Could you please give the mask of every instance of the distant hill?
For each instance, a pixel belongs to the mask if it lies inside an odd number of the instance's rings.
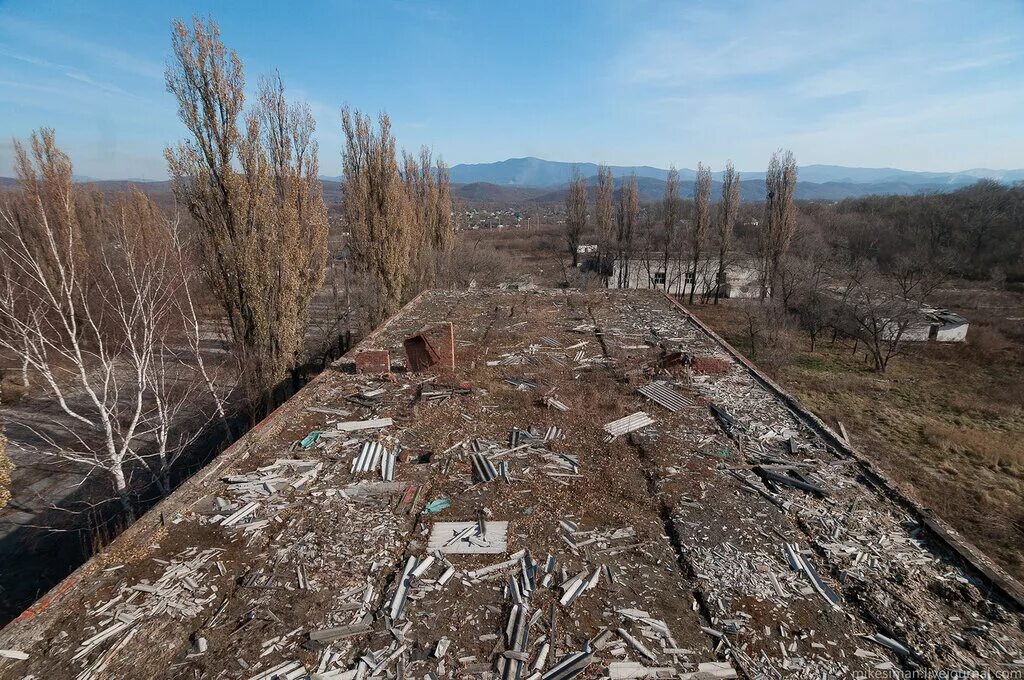
[[[598,166],[593,163],[574,163],[549,161],[532,157],[525,157],[490,163],[454,165],[451,169],[451,178],[453,183],[463,183],[488,182],[493,184],[535,187],[553,187],[568,183],[572,177],[573,169],[577,167],[583,176],[597,175]],[[649,177],[664,180],[667,176],[667,170],[646,166],[612,166],[613,175],[620,176],[635,174],[639,177]]]
[[[816,185],[797,188],[803,198],[833,199],[865,195],[869,193],[900,194],[954,190],[974,183],[981,179],[992,179],[1007,183],[1024,181],[1024,169],[1012,170],[974,169],[948,173],[907,171],[893,168],[858,168],[830,165],[807,165],[798,168],[799,184]],[[451,169],[452,182],[468,184],[482,182],[503,186],[560,188],[570,181],[575,166],[586,177],[596,176],[598,166],[593,163],[574,163],[550,161],[528,157],[489,163],[455,165]],[[666,180],[668,170],[648,166],[612,166],[612,172],[618,178],[634,174],[640,179]],[[764,181],[765,171],[740,171],[743,183]],[[692,181],[696,173],[690,168],[679,168],[680,182]],[[716,180],[722,179],[720,171],[712,174]]]
[[[968,184],[951,187],[945,184],[914,184],[903,182],[866,183],[838,182],[798,182],[795,195],[798,200],[834,201],[871,195],[908,195],[947,192]],[[666,181],[653,178],[638,178],[638,188],[641,203],[657,202],[663,198]],[[764,177],[757,179],[741,179],[740,188],[741,202],[763,201],[765,197]],[[564,203],[568,184],[536,195],[526,200],[535,203]],[[694,181],[681,180],[678,194],[685,200],[693,197]],[[721,197],[722,183],[716,180],[712,182],[711,197],[713,202],[717,202]],[[593,201],[596,176],[588,178],[588,192]],[[615,178],[616,201],[625,178]],[[508,187],[495,187],[503,190]]]
[[[465,201],[485,203],[501,203],[508,204],[535,200],[540,196],[549,193],[549,189],[541,188],[515,187],[501,186],[487,182],[475,182],[466,184],[453,183],[452,192],[454,196]]]
[[[826,165],[800,166],[796,195],[797,199],[830,201],[874,195],[903,195],[950,192],[986,179],[1009,183],[1024,181],[1024,170],[999,170],[975,169],[952,173],[918,172],[887,168],[856,168]],[[574,164],[524,158],[484,164],[460,165],[452,167],[453,197],[469,203],[510,204],[528,203],[547,204],[563,202]],[[641,202],[657,201],[663,197],[667,170],[646,166],[613,166],[616,188],[636,172]],[[174,204],[170,181],[87,180],[80,183],[110,192],[124,191],[130,186],[136,186],[164,209],[172,209]],[[764,172],[741,172],[741,201],[760,201],[764,199]],[[341,202],[341,183],[339,178],[321,177],[327,205],[338,206]],[[692,198],[695,171],[680,168],[680,195],[684,198]],[[577,167],[587,179],[592,198],[596,182],[597,164],[583,163]],[[721,194],[721,173],[713,173],[712,197],[716,202]],[[17,185],[13,178],[0,177],[0,189]]]

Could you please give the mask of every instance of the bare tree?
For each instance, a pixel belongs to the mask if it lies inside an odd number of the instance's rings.
[[[279,76],[260,83],[257,107],[243,118],[245,80],[242,63],[235,52],[226,50],[215,22],[194,18],[191,27],[177,20],[172,27],[174,62],[166,68],[166,86],[179,102],[179,116],[192,138],[165,152],[178,200],[186,207],[200,228],[211,288],[227,315],[235,351],[241,358],[252,399],[263,398],[295,366],[303,337],[308,304],[322,283],[327,251],[327,217],[318,175],[317,144],[311,139],[316,125],[306,104],[287,104]]]
[[[950,278],[951,258],[941,254],[933,254],[923,244],[907,252],[896,255],[888,266],[888,272],[903,297],[922,304],[940,287]]]
[[[396,311],[405,300],[410,286],[409,266],[411,249],[415,234],[416,221],[398,165],[395,143],[388,114],[380,113],[376,131],[370,118],[345,106],[342,110],[342,126],[345,138],[343,154],[344,181],[343,186],[343,212],[351,234],[350,243],[356,272],[368,276],[372,301],[368,312],[370,325],[374,325]]]
[[[178,359],[174,349],[181,326],[173,304],[179,283],[166,226],[152,204],[136,190],[106,211],[81,210],[82,198],[73,186],[71,161],[56,145],[51,129],[32,135],[30,152],[15,139],[14,147],[20,191],[0,204],[0,347],[28,363],[64,416],[52,423],[56,433],[26,426],[45,443],[37,452],[83,467],[87,475],[104,475],[125,516],[133,513],[131,474],[146,469],[164,492],[169,489],[168,477],[175,461],[205,426],[191,397],[199,383],[193,366]]]
[[[665,279],[663,284],[665,291],[669,290],[669,264],[672,253],[676,250],[679,239],[679,221],[681,213],[681,203],[679,195],[679,186],[678,173],[674,165],[670,165],[666,180],[665,191],[662,203],[662,238],[659,250],[662,256],[662,270],[665,274]]]
[[[579,254],[578,249],[581,237],[587,226],[588,214],[588,203],[586,178],[581,176],[578,168],[574,167],[565,202],[566,211],[565,226],[565,233],[566,243],[570,252],[573,268],[578,265]]]
[[[792,258],[782,270],[789,279],[788,287],[791,291],[788,296],[783,296],[783,305],[795,311],[800,326],[808,335],[811,353],[815,351],[818,337],[834,320],[836,303],[834,294],[830,289],[829,271],[834,263],[830,249],[823,243],[805,243],[799,258]]]
[[[884,373],[891,359],[902,352],[906,334],[920,314],[920,308],[918,304],[904,297],[892,279],[881,274],[873,263],[859,262],[852,269],[837,306],[836,323],[845,334],[864,344],[876,370]]]
[[[659,285],[656,275],[662,266],[663,258],[658,249],[662,246],[662,237],[659,216],[652,209],[640,209],[634,229],[633,241],[637,246],[631,265],[644,274],[642,280],[646,281],[646,287],[655,288]]]
[[[759,234],[759,247],[761,287],[760,296],[762,300],[773,292],[782,258],[788,249],[796,229],[795,209],[793,201],[797,179],[797,171],[796,162],[792,152],[779,150],[772,155],[766,176],[766,194],[765,215]]]
[[[695,213],[690,236],[690,244],[692,261],[691,274],[692,278],[688,303],[693,304],[698,275],[698,268],[703,249],[706,242],[710,226],[710,197],[712,182],[711,169],[699,162],[694,188]]]
[[[639,194],[636,176],[634,175],[621,187],[617,223],[617,258],[619,262],[618,284],[620,288],[629,287],[630,277],[630,266],[634,253],[634,233],[638,224],[640,211]]]
[[[596,193],[595,219],[598,237],[598,256],[599,270],[607,286],[607,277],[612,264],[613,257],[610,252],[615,239],[615,224],[614,181],[610,167],[602,164],[598,169],[598,183]]]
[[[438,161],[435,168],[430,149],[422,147],[418,159],[409,153],[403,153],[404,166],[403,178],[414,221],[412,226],[411,261],[412,268],[411,281],[412,289],[416,291],[432,285],[442,264],[441,260],[449,254],[453,248],[455,235],[450,188],[450,173],[443,161]]]
[[[195,240],[184,237],[179,215],[175,214],[173,218],[166,222],[171,258],[177,269],[178,293],[174,301],[177,314],[181,320],[183,335],[196,369],[213,404],[214,410],[228,440],[234,437],[228,413],[228,401],[234,389],[238,371],[236,366],[232,374],[210,365],[205,356],[202,345],[201,315],[199,310],[196,290],[200,285],[195,264],[203,258],[197,253]]]
[[[718,269],[715,282],[714,303],[718,303],[722,288],[726,283],[727,268],[732,246],[734,227],[737,217],[740,200],[740,179],[732,163],[728,161],[723,176],[722,200],[719,206],[719,212],[717,224],[717,235],[719,247],[718,260]]]
[[[740,308],[750,357],[771,374],[776,375],[793,359],[793,318],[776,300],[769,304],[754,304],[744,303]]]
[[[11,485],[14,466],[7,452],[7,439],[3,430],[3,423],[0,421],[0,509],[6,507],[11,499]]]

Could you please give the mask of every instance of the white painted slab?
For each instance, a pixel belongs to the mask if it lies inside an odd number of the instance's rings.
[[[476,533],[477,522],[438,522],[434,524],[429,540],[427,553],[438,550],[443,553],[456,554],[501,554],[507,551],[507,521],[487,521],[485,525],[485,536],[481,538]],[[449,543],[455,536],[469,528],[475,529],[468,537],[453,543]],[[471,541],[470,537],[485,544],[479,545]]]

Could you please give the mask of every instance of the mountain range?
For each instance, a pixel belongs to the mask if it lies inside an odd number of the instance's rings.
[[[861,168],[830,165],[808,165],[798,167],[798,181],[819,184],[825,183],[916,186],[934,187],[945,186],[956,188],[975,183],[982,178],[1008,183],[1024,180],[1024,169],[1010,170],[995,170],[979,168],[953,172],[923,172],[902,170],[894,168]],[[598,167],[595,163],[577,163],[550,161],[533,157],[524,157],[489,163],[455,165],[451,169],[452,182],[463,184],[482,182],[505,186],[538,187],[555,187],[569,183],[575,168],[585,177],[596,176]],[[648,166],[610,166],[615,177],[635,175],[639,178],[649,178],[665,181],[669,170]],[[741,180],[764,180],[765,171],[740,171]],[[680,181],[692,181],[696,175],[696,170],[681,167],[678,171]],[[721,180],[722,171],[713,173],[714,179]]]
[[[953,191],[986,179],[1009,184],[1024,181],[1024,169],[1008,170],[973,169],[954,172],[920,172],[889,168],[863,168],[829,165],[808,165],[798,167],[798,181],[795,194],[797,199],[832,201],[871,195],[907,195]],[[454,196],[471,204],[561,203],[575,168],[587,179],[591,189],[596,185],[597,164],[558,162],[528,157],[489,163],[455,165],[451,169]],[[617,189],[626,178],[636,174],[641,201],[648,202],[663,197],[668,170],[649,166],[611,166]],[[171,202],[169,181],[123,180],[96,180],[76,176],[76,181],[92,184],[104,190],[119,191],[133,183],[155,199]],[[764,171],[740,172],[742,201],[759,201],[764,199]],[[341,199],[340,177],[322,177],[327,204],[337,205]],[[691,197],[696,171],[687,168],[678,169],[681,197]],[[713,173],[712,197],[720,196],[721,171]],[[0,188],[15,184],[11,178],[0,177]]]

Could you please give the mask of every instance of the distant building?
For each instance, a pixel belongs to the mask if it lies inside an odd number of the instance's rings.
[[[948,310],[922,306],[920,319],[913,322],[907,327],[903,334],[902,339],[906,341],[917,342],[933,341],[938,342],[965,342],[969,325],[968,319]]]
[[[853,336],[860,335],[862,331],[872,332],[876,330],[880,339],[887,341],[893,340],[897,335],[902,342],[965,342],[969,326],[968,320],[962,316],[948,310],[921,304],[901,297],[888,297],[883,294],[873,294],[875,303],[868,301],[862,293],[846,299],[838,288],[825,292],[831,295],[837,304],[836,313],[838,323],[845,326],[844,331]]]
[[[749,298],[758,297],[760,293],[758,271],[752,262],[742,261],[726,264],[724,280],[718,281],[719,260],[715,259],[704,260],[699,263],[696,273],[692,271],[692,263],[672,259],[666,264],[661,253],[637,256],[628,260],[616,259],[612,264],[608,284],[609,288],[636,288],[659,289],[671,294],[689,294],[692,287],[696,296],[714,296],[717,287],[720,298]]]
[[[598,244],[581,244],[577,246],[577,253],[581,255],[585,255],[596,254],[598,250]]]

